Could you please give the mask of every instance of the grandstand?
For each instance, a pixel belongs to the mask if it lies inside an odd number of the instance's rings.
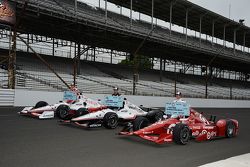
[[[140,19],[136,19],[110,11],[105,8],[92,6],[82,2],[76,2],[69,0],[47,0],[41,1],[29,0],[25,6],[25,1],[19,0],[10,0],[17,4],[17,20],[21,20],[21,26],[17,27],[18,34],[48,62],[68,85],[73,82],[73,72],[74,57],[78,59],[78,74],[75,79],[78,87],[83,93],[111,94],[113,86],[118,86],[123,94],[133,94],[133,71],[131,67],[116,64],[125,59],[132,59],[134,52],[143,39],[147,37],[150,31],[153,31],[137,54],[149,56],[154,64],[153,69],[139,69],[139,80],[136,84],[136,95],[159,96],[173,96],[176,90],[182,91],[185,97],[205,98],[242,99],[250,99],[249,69],[250,61],[250,55],[249,51],[250,43],[249,34],[241,34],[250,28],[216,14],[191,3],[184,1],[174,7],[178,12],[182,7],[191,8],[189,14],[193,16],[203,12],[207,13],[202,19],[218,18],[223,24],[229,21],[230,25],[224,33],[220,23],[207,24],[199,28],[199,18],[189,20],[188,25],[178,19],[183,12],[173,14],[173,20],[162,17],[161,12],[156,12],[153,17],[176,24],[212,36],[212,41],[196,36],[190,36],[184,33],[173,31],[171,27],[166,27],[148,22]],[[15,89],[54,91],[62,91],[68,89],[41,61],[35,58],[28,47],[19,47],[21,42],[17,39],[16,76]],[[145,5],[135,4],[133,10],[150,16],[150,0]],[[1,88],[8,88],[8,73],[5,66],[0,69]],[[5,55],[8,48],[8,31],[1,39],[1,54]],[[218,43],[213,38],[223,39],[234,43],[233,47]],[[131,4],[127,2],[107,0],[117,5],[129,8]],[[98,62],[100,52],[111,62]],[[237,27],[238,39],[233,37],[235,27]],[[159,3],[155,0],[155,8],[160,10]],[[211,68],[211,71],[206,70],[207,74],[203,72],[203,67]],[[172,7],[171,3],[165,3],[166,9]],[[120,58],[115,64],[114,54]],[[195,67],[199,74],[201,75],[194,75]],[[58,44],[60,39],[63,43],[58,48]],[[186,72],[193,67],[193,73]],[[215,26],[212,33],[208,29]],[[165,70],[168,62],[170,70]],[[176,69],[177,61],[181,67]],[[235,47],[236,44],[244,47],[239,48]],[[228,78],[224,76],[224,72],[230,76]],[[90,56],[91,60],[82,56]],[[26,14],[21,16],[24,9]],[[103,48],[110,50],[103,52]],[[229,75],[233,73],[234,79]],[[92,53],[86,53],[89,49]],[[211,76],[207,77],[209,72]]]
[[[114,65],[106,63],[100,63],[85,61],[81,60],[81,74],[77,75],[77,85],[80,90],[85,93],[107,94],[111,94],[113,86],[118,86],[121,90],[121,94],[132,94],[133,84],[131,68],[121,65]],[[16,88],[19,89],[35,90],[58,91],[67,90],[67,87],[49,70],[37,59],[31,54],[23,53],[19,53],[17,60]],[[170,79],[175,76],[173,72],[165,72],[164,77],[162,82],[159,81],[158,70],[142,70],[141,73],[139,82],[137,84],[136,95],[159,96],[174,96],[174,80]],[[230,96],[230,88],[227,84],[228,80],[218,78],[208,86],[208,98],[218,98],[229,99],[230,97],[234,99],[250,99],[250,86],[239,81],[232,81],[234,86]],[[177,89],[183,92],[184,96],[187,97],[203,98],[205,89],[204,82],[204,78],[199,78],[198,76],[179,74],[180,75],[177,79]],[[72,69],[73,63],[72,59],[66,58],[46,56],[43,56],[68,84],[73,83],[73,76]],[[1,69],[0,76],[2,81],[1,85],[2,89],[7,87],[7,70]],[[72,62],[70,63],[65,63],[66,62]]]

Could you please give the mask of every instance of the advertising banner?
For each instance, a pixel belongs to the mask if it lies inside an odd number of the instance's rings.
[[[16,17],[15,8],[13,4],[14,3],[11,3],[7,0],[0,0],[0,23],[4,24],[13,25],[14,25],[16,21]]]

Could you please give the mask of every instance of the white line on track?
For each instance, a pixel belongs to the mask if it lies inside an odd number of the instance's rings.
[[[227,159],[218,161],[211,163],[200,166],[198,167],[250,167],[250,153],[246,154],[245,154],[238,156],[232,157]]]

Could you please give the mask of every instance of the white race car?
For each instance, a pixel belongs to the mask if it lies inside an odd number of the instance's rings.
[[[148,111],[146,111],[139,107],[133,104],[125,99],[123,102],[123,107],[121,108],[107,107],[109,108],[84,108],[78,109],[82,111],[80,112],[76,112],[80,114],[81,115],[68,120],[64,119],[60,122],[67,123],[71,123],[84,127],[97,127],[104,126],[104,127],[109,129],[113,129],[117,127],[118,123],[125,122],[129,122],[134,120],[138,117],[144,117],[148,119],[149,121],[153,123],[162,119],[163,117],[163,112],[157,109],[158,110],[152,110],[148,109]],[[70,115],[72,111],[68,110],[68,114]]]
[[[78,111],[78,109],[83,108],[95,108],[99,109],[102,108],[106,108],[100,102],[86,97],[80,94],[81,95],[76,95],[75,92],[71,92],[71,95],[74,95],[73,101],[71,97],[70,99],[67,98],[62,101],[61,101],[58,103],[50,105],[46,102],[44,101],[40,101],[33,107],[25,107],[22,111],[18,112],[21,115],[25,115],[40,118],[38,119],[43,119],[54,118],[55,114],[60,118],[63,119],[69,119],[70,117],[70,115],[65,115],[65,110],[74,111]],[[78,115],[77,113],[74,115]]]

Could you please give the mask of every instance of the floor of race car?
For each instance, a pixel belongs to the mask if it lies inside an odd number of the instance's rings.
[[[42,120],[16,115],[20,108],[10,108],[2,107],[0,110],[0,167],[14,167],[18,166],[33,167],[42,167],[46,166],[55,167],[77,167],[81,166],[88,167],[137,167],[141,166],[146,167],[158,166],[159,167],[163,166],[180,167],[185,166],[192,167],[220,160],[234,156],[250,152],[250,109],[201,109],[197,111],[202,111],[206,114],[215,114],[220,118],[234,118],[238,120],[240,125],[240,132],[239,136],[231,139],[221,139],[205,142],[198,142],[192,141],[184,146],[173,144],[168,144],[158,145],[144,140],[137,137],[129,137],[116,135],[122,127],[114,130],[108,130],[104,128],[90,129],[85,129],[72,126],[63,125],[58,123],[58,119]]]

